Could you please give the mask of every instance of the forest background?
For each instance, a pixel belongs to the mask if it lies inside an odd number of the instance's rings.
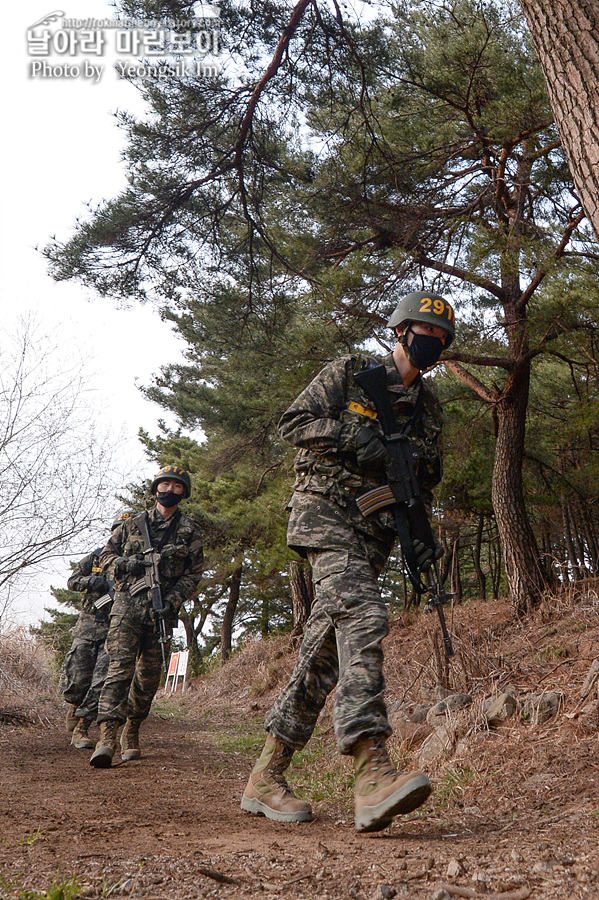
[[[144,392],[176,419],[178,426],[140,435],[147,454],[158,463],[177,460],[192,471],[193,497],[186,508],[205,525],[208,565],[198,593],[181,616],[196,665],[216,650],[226,659],[235,642],[293,627],[293,596],[302,574],[285,545],[285,507],[293,480],[293,449],[280,442],[275,428],[282,411],[327,361],[350,351],[382,352],[392,345],[386,321],[403,293],[426,287],[448,296],[456,309],[457,338],[442,364],[430,374],[445,408],[445,471],[433,516],[444,547],[443,575],[456,598],[509,596],[514,615],[524,615],[558,584],[598,573],[599,543],[596,526],[598,242],[580,203],[547,92],[545,78],[519,5],[508,0],[380,3],[361,10],[315,2],[219,5],[221,49],[239,64],[215,77],[139,79],[147,115],[119,117],[127,136],[128,189],[90,211],[69,241],[54,241],[45,249],[54,278],[82,282],[103,297],[154,304],[186,343],[185,362],[164,366]],[[185,14],[185,3],[124,1],[118,10],[135,19]],[[393,607],[410,602],[399,560],[392,559],[382,588]],[[144,485],[139,485],[135,502],[145,505]]]

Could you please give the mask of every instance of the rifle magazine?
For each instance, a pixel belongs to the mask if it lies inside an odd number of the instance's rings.
[[[397,502],[394,493],[389,485],[382,485],[384,486],[372,489],[356,499],[357,504],[362,514],[366,517],[379,510],[395,504]]]

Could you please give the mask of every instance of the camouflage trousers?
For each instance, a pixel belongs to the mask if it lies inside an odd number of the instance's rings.
[[[265,722],[266,730],[295,750],[301,750],[309,739],[329,693],[336,686],[333,720],[337,743],[341,754],[349,754],[358,738],[375,736],[388,737],[392,730],[388,722],[384,697],[383,657],[382,642],[388,631],[388,610],[380,594],[375,574],[368,561],[368,555],[361,540],[356,540],[350,551],[336,550],[309,550],[308,554],[312,567],[315,586],[315,602],[307,623],[297,663],[288,684],[276,701]]]
[[[106,644],[109,660],[107,677],[99,700],[98,721],[113,720],[123,723],[128,717],[140,723],[148,716],[153,699],[159,686],[162,670],[162,655],[158,634],[155,629],[151,607],[145,593],[132,597],[127,593],[116,593],[111,613],[111,619]],[[168,658],[170,647],[166,647],[165,652]]]
[[[62,666],[59,678],[59,690],[66,702],[76,706],[76,716],[96,719],[99,699],[108,669],[108,655],[105,648],[105,641],[108,629],[108,622],[99,620],[93,615],[82,611],[74,631],[74,640]]]

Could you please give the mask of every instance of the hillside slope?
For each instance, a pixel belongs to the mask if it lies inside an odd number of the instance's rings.
[[[330,698],[312,742],[295,758],[289,780],[314,804],[315,821],[290,827],[240,813],[239,801],[251,764],[263,741],[262,719],[292,668],[296,654],[287,637],[249,644],[222,669],[191,682],[184,694],[159,696],[143,732],[143,760],[96,771],[88,765],[89,751],[73,751],[62,729],[62,709],[52,698],[25,699],[0,682],[0,898],[47,896],[53,900],[115,896],[154,898],[248,897],[257,892],[294,898],[384,898],[502,897],[506,900],[599,897],[599,708],[596,685],[580,703],[581,689],[599,649],[599,602],[594,584],[549,600],[531,622],[513,624],[506,603],[480,602],[457,608],[449,618],[457,653],[447,671],[442,663],[435,618],[415,613],[394,619],[385,650],[388,705],[395,732],[389,746],[399,767],[421,763],[436,787],[426,806],[377,835],[357,836],[352,823],[351,761],[338,755],[333,740]],[[503,724],[489,728],[484,701],[507,691],[515,699],[513,715]],[[557,711],[538,724],[526,704],[531,695],[561,697]],[[464,709],[424,715],[439,699],[468,694]]]

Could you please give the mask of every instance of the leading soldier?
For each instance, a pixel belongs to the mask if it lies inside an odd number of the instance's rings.
[[[339,751],[355,759],[355,826],[358,831],[379,831],[388,825],[396,814],[409,812],[421,805],[431,793],[430,781],[423,772],[397,773],[384,746],[392,731],[387,718],[384,690],[382,641],[388,632],[388,611],[376,582],[397,539],[395,516],[386,508],[364,517],[356,500],[367,491],[388,484],[386,471],[387,453],[382,430],[371,402],[353,375],[381,362],[386,368],[387,387],[399,430],[410,437],[418,454],[417,479],[430,516],[431,490],[441,479],[441,407],[420,373],[434,365],[455,336],[453,308],[442,296],[427,292],[413,292],[402,299],[388,322],[398,338],[392,353],[380,361],[352,354],[327,365],[284,413],[279,424],[279,434],[299,449],[295,462],[296,480],[289,506],[288,545],[310,560],[316,595],[293,674],[266,719],[267,741],[244,790],[241,809],[283,822],[308,821],[313,817],[309,803],[297,799],[283,776],[295,751],[303,748],[311,736],[328,694],[335,686],[334,727]],[[425,571],[443,551],[414,543],[414,554],[419,571]]]
[[[106,645],[110,661],[106,680],[100,696],[97,720],[100,726],[100,739],[89,762],[96,768],[109,768],[115,751],[119,726],[126,722],[121,738],[121,755],[124,760],[140,759],[139,728],[148,715],[160,681],[163,650],[146,574],[151,559],[143,534],[146,523],[152,547],[159,555],[158,571],[163,607],[163,615],[168,639],[177,622],[179,609],[195,590],[203,572],[203,546],[199,524],[179,510],[179,503],[191,495],[191,480],[188,472],[177,465],[167,465],[160,470],[152,482],[151,491],[156,497],[156,506],[150,511],[134,516],[115,529],[100,557],[100,562],[114,582],[115,593]]]

